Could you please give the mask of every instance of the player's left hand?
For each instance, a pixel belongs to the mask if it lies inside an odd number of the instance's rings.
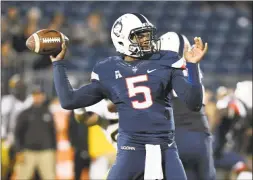
[[[184,58],[185,58],[187,62],[193,63],[197,63],[200,62],[206,53],[208,49],[208,45],[206,42],[204,47],[201,37],[200,39],[200,37],[195,37],[194,40],[194,44],[191,50],[189,50],[189,46],[187,45],[185,45],[184,50]]]

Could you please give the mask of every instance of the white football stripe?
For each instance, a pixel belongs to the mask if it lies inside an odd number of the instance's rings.
[[[68,37],[66,36],[62,33],[61,34],[62,40],[65,41],[69,41]]]
[[[62,41],[64,41],[64,34],[63,33],[59,33],[61,34]]]
[[[34,33],[33,35],[35,42],[35,52],[38,53],[40,49],[40,42],[39,37],[37,33]]]

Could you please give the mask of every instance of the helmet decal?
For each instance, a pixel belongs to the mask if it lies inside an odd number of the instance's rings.
[[[113,33],[118,37],[119,37],[123,27],[122,21],[120,18],[120,20],[116,22],[113,28]]]

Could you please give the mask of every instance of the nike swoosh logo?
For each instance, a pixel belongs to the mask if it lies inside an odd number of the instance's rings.
[[[152,69],[154,70],[147,70],[147,73],[150,73],[156,70],[157,69]]]
[[[169,146],[170,147],[175,143],[173,142],[167,145]]]

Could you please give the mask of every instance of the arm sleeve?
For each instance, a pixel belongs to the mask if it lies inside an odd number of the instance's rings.
[[[89,84],[82,87],[76,90],[73,89],[69,82],[66,72],[64,62],[58,61],[54,62],[53,61],[53,66],[54,80],[56,91],[60,101],[61,105],[64,109],[72,110],[77,108],[89,106],[98,102],[104,98],[103,90],[99,81],[93,81]]]
[[[200,80],[198,66],[197,64],[189,63],[187,63],[188,75],[188,79],[184,76],[182,70],[178,69],[174,69],[172,73],[172,88],[173,88],[180,99],[185,102],[188,108],[193,111],[200,111],[202,104],[203,97],[202,86]]]

